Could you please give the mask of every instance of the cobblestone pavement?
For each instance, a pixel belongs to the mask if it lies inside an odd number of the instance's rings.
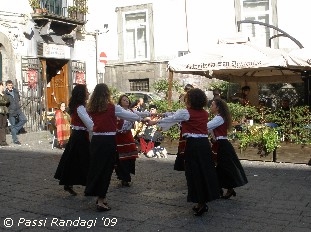
[[[249,182],[246,186],[236,189],[237,196],[227,200],[217,200],[209,203],[209,211],[199,218],[194,216],[191,209],[194,204],[186,202],[187,189],[184,173],[173,170],[175,155],[169,155],[167,159],[139,158],[136,163],[136,172],[131,187],[121,187],[114,173],[107,197],[113,210],[106,212],[95,212],[95,198],[83,196],[84,187],[75,186],[79,196],[69,196],[53,178],[62,150],[58,149],[51,150],[51,136],[45,132],[24,134],[20,136],[21,145],[14,145],[0,148],[0,231],[140,231],[207,231],[211,232],[232,231],[260,231],[311,232],[311,166],[300,164],[263,162],[242,160]]]

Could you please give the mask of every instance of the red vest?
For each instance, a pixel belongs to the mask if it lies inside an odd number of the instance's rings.
[[[190,115],[190,117],[188,121],[183,121],[181,124],[182,134],[188,133],[199,134],[208,134],[207,126],[208,118],[208,112],[203,109],[199,110],[196,110],[189,108],[187,109]]]
[[[223,124],[214,129],[213,130],[215,137],[223,136],[227,136],[227,124],[225,121]]]
[[[124,119],[122,119],[118,118],[117,121],[117,129],[120,130],[122,129],[124,123]]]
[[[105,112],[97,112],[89,113],[94,123],[93,132],[101,133],[106,132],[116,132],[117,128],[117,118],[115,115],[115,105],[113,104],[108,104],[107,109]]]
[[[86,127],[78,115],[77,110],[77,108],[80,106],[76,107],[74,111],[71,115],[71,123],[73,126]]]

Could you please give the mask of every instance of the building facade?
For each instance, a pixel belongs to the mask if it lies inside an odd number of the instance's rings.
[[[206,49],[216,43],[223,38],[229,38],[237,32],[240,31],[253,42],[261,46],[270,46],[274,48],[291,49],[299,47],[293,40],[271,27],[265,26],[265,24],[275,26],[295,38],[304,46],[308,46],[309,42],[307,34],[299,27],[305,20],[306,11],[311,3],[306,0],[299,0],[297,4],[293,2],[272,0],[234,0],[212,1],[196,0],[192,1],[186,0],[118,0],[102,3],[104,7],[98,7],[96,0],[89,0],[90,14],[87,26],[100,30],[103,24],[109,24],[109,32],[99,37],[98,46],[99,50],[104,52],[107,56],[104,78],[104,82],[121,90],[137,90],[152,91],[152,84],[156,79],[167,78],[166,64],[171,59],[187,53]],[[201,79],[190,76],[184,76],[179,79],[181,83],[193,82],[194,84],[202,86]],[[247,21],[256,21],[263,24],[246,23]]]
[[[104,82],[120,91],[153,91],[153,83],[157,80],[168,77],[167,62],[174,58],[188,53],[207,49],[223,39],[228,40],[239,31],[255,43],[261,46],[269,46],[273,48],[292,49],[297,48],[300,44],[305,47],[311,46],[308,35],[303,27],[311,2],[307,0],[286,1],[270,0],[227,0],[217,1],[195,0],[127,0],[102,1],[94,0],[38,0],[40,11],[31,6],[29,0],[10,1],[6,0],[1,0],[0,21],[0,81],[14,80],[23,94],[24,103],[29,119],[33,117],[33,112],[40,112],[35,114],[41,121],[42,111],[51,112],[62,101],[68,102],[71,90],[75,83],[86,83],[91,92],[97,83]],[[189,83],[204,89],[208,88],[209,82],[214,81],[204,77],[188,75],[173,77],[183,85]],[[260,22],[259,24],[249,23],[252,21]],[[271,24],[274,28],[266,26]],[[276,29],[281,29],[285,34]]]
[[[7,80],[12,80],[21,93],[22,99],[22,107],[28,118],[28,130],[35,130],[42,129],[46,116],[57,108],[61,102],[68,103],[72,87],[76,84],[81,83],[86,84],[86,63],[75,44],[76,38],[82,38],[83,31],[83,27],[86,21],[85,0],[75,0],[71,1],[59,0],[36,0],[32,1],[24,0],[20,0],[18,5],[13,1],[3,0],[0,15],[0,80],[4,82]]]

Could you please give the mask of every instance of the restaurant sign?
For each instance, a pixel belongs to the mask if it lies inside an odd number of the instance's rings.
[[[43,56],[49,58],[67,59],[70,59],[70,47],[66,46],[67,45],[63,45],[51,44],[43,43]]]

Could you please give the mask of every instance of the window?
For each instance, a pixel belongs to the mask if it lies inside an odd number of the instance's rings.
[[[47,9],[49,13],[57,14],[58,15],[62,15],[62,1],[65,2],[67,1],[64,0],[44,0],[42,1],[43,7]]]
[[[118,21],[118,37],[119,59],[120,63],[121,62],[149,61],[154,59],[153,24],[153,7],[152,3],[147,3],[149,4],[134,5],[122,7],[117,7],[116,9]]]
[[[125,31],[124,35],[125,51],[125,60],[144,60],[148,58],[147,39],[146,33],[147,25],[146,12],[138,12],[140,13],[135,13],[125,14]]]
[[[149,92],[149,79],[131,79],[133,80],[129,80],[130,84],[130,91],[145,91]]]
[[[276,0],[236,0],[241,2],[235,5],[240,6],[241,10],[236,9],[237,18],[241,20],[246,20],[257,21],[265,23],[272,25],[277,26],[276,5]],[[273,34],[273,30],[268,27],[256,24],[247,23],[243,23],[241,26],[241,31],[254,38],[255,42],[261,45],[266,44],[264,45],[269,46],[269,40]],[[275,12],[274,14],[273,16],[273,12]]]

